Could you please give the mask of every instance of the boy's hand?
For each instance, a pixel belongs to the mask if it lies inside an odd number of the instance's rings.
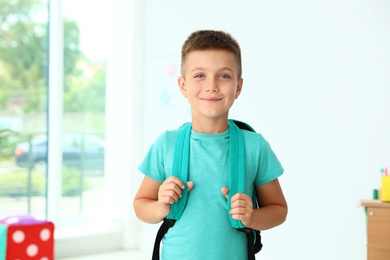
[[[158,203],[162,206],[164,210],[167,214],[165,215],[168,215],[170,210],[170,205],[176,203],[182,196],[182,191],[185,187],[182,181],[178,178],[174,176],[171,177],[167,179],[160,185],[158,193]],[[189,181],[190,182],[187,182],[188,191],[190,191],[193,187],[194,186],[193,182]]]
[[[229,213],[231,214],[233,219],[241,221],[245,227],[249,226],[250,225],[252,221],[253,205],[252,200],[248,195],[241,193],[236,193],[231,199],[231,209]],[[222,194],[227,198],[228,198],[229,189],[225,187],[221,189]]]

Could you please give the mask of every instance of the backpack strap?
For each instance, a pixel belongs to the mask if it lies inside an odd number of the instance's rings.
[[[174,220],[170,220],[166,218],[164,218],[163,222],[158,231],[156,236],[153,251],[152,260],[159,260],[160,258],[160,247],[161,241],[162,239],[169,229],[169,228],[173,227],[176,221]]]
[[[245,144],[244,137],[241,130],[238,127],[232,120],[228,120],[229,130],[229,167],[229,190],[227,204],[228,213],[231,209],[231,199],[234,194],[239,193],[245,193]],[[235,228],[244,228],[244,226],[240,220],[236,220],[232,218],[231,214],[228,214],[231,226]]]
[[[172,170],[172,176],[176,176],[182,181],[184,185],[188,185],[187,184],[189,173],[189,169],[190,147],[190,138],[192,126],[192,123],[188,123],[181,126],[176,140]],[[170,206],[170,214],[165,218],[172,220],[179,220],[183,213],[185,207],[187,203],[188,195],[188,189],[182,189],[182,197],[175,203]]]

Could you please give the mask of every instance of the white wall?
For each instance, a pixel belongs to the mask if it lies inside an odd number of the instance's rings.
[[[219,29],[229,31],[239,42],[243,51],[244,90],[231,113],[231,117],[246,121],[268,139],[285,167],[285,174],[281,180],[289,205],[289,214],[286,224],[263,233],[264,246],[261,259],[333,259],[366,259],[366,239],[364,210],[359,205],[360,199],[372,198],[372,190],[380,185],[380,168],[390,163],[390,2],[386,0],[364,0],[312,1],[308,0],[252,1],[221,0],[217,1],[174,1],[146,0],[144,8],[145,27],[144,36],[145,77],[144,82],[143,140],[144,152],[162,130],[175,128],[190,118],[186,101],[178,92],[176,81],[179,72],[180,48],[185,39],[192,31],[200,29]],[[142,247],[150,247],[145,234],[153,233],[155,227],[143,226]]]
[[[129,1],[119,0],[111,0],[108,18],[110,28],[109,43],[110,48],[107,69],[106,114],[106,160],[105,165],[107,193],[106,199],[107,215],[123,228],[123,242],[120,246],[126,249],[137,247],[138,223],[132,208],[132,201],[142,177],[137,171],[138,164],[142,158],[140,150],[141,122],[140,112],[142,107],[142,53],[138,50],[142,48],[142,39],[143,9],[142,0],[133,0]]]

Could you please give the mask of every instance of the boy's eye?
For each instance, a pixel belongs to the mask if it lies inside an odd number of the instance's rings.
[[[226,74],[222,74],[221,73],[220,78],[226,79],[230,79],[230,76]]]
[[[193,77],[196,78],[202,78],[204,76],[201,74],[197,74]]]

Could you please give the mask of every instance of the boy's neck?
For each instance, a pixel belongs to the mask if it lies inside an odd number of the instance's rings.
[[[221,133],[227,130],[228,128],[228,121],[227,115],[226,117],[222,117],[217,119],[198,119],[192,118],[192,130],[196,131],[197,132],[209,134],[216,134]]]

